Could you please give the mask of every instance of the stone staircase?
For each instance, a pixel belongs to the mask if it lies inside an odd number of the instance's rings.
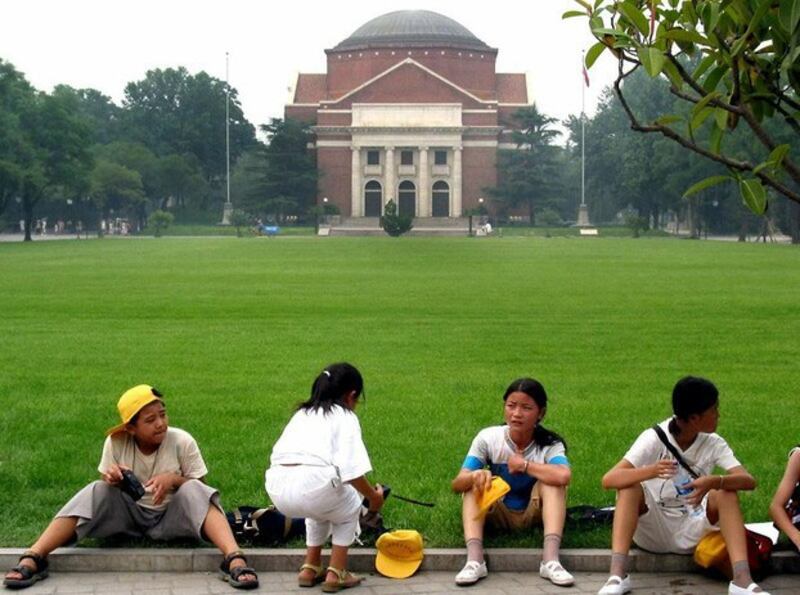
[[[413,222],[413,229],[406,235],[417,236],[466,236],[468,232],[468,217],[453,218],[433,217],[431,218],[415,218]],[[338,236],[381,236],[385,234],[377,217],[340,217],[338,221],[332,220],[327,235]]]

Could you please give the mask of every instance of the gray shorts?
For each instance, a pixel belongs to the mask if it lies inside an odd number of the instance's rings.
[[[148,537],[155,540],[165,540],[179,538],[189,538],[204,539],[201,530],[210,506],[214,505],[222,512],[218,491],[198,480],[194,479],[186,482],[176,491],[165,510],[154,510],[141,507],[118,488],[98,480],[83,488],[56,514],[56,518],[69,517],[79,517],[76,531],[78,539],[86,537],[102,538],[117,535],[136,537]]]

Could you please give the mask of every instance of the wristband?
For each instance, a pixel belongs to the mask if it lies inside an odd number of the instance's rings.
[[[723,488],[723,477],[721,474],[719,477],[720,481],[718,490],[719,489],[722,490]]]

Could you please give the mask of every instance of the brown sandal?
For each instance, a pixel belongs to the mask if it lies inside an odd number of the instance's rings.
[[[47,578],[48,574],[48,562],[46,558],[40,556],[33,551],[29,550],[20,556],[18,565],[10,569],[7,574],[13,572],[17,573],[22,577],[17,579],[13,578],[4,578],[3,584],[6,588],[13,589],[19,589],[26,588],[41,580]],[[29,559],[33,561],[36,566],[34,570],[29,566],[20,563],[25,559]]]
[[[326,573],[331,572],[337,576],[337,580],[333,582],[326,580],[322,583],[322,591],[326,593],[334,593],[344,589],[355,587],[361,583],[363,579],[359,576],[351,573],[345,569],[339,569],[329,566]]]
[[[315,565],[304,563],[299,570],[300,575],[306,570],[310,570],[314,572],[314,576],[310,579],[304,578],[298,575],[298,587],[313,587],[321,582],[325,580],[325,573],[322,565]]]

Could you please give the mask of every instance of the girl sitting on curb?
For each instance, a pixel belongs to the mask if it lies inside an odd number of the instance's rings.
[[[540,425],[547,408],[547,396],[543,386],[537,381],[527,377],[513,381],[503,396],[505,425],[482,429],[473,441],[461,470],[452,482],[452,490],[463,495],[462,514],[467,553],[467,563],[454,579],[457,585],[470,585],[487,576],[488,572],[484,559],[483,544],[484,521],[492,528],[504,531],[528,529],[535,524],[544,524],[543,558],[540,567],[540,576],[557,585],[566,586],[573,584],[574,578],[560,564],[559,553],[566,513],[566,489],[571,477],[564,439]],[[510,492],[490,509],[484,518],[479,515],[479,495],[490,486],[493,474],[502,477],[511,487]]]

